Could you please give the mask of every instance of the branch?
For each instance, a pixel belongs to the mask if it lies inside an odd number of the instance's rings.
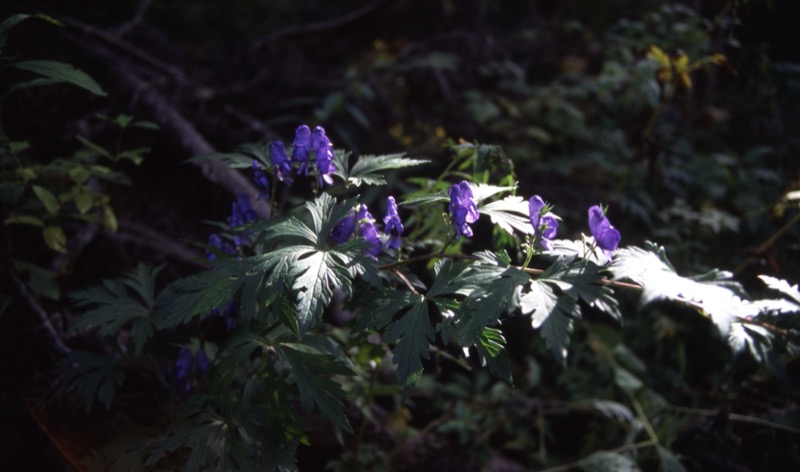
[[[65,356],[71,352],[70,348],[66,346],[52,324],[49,315],[41,305],[37,299],[29,290],[26,284],[19,279],[16,273],[9,271],[11,277],[17,291],[21,297],[25,299],[33,311],[39,318],[41,325],[49,342],[51,348],[59,354]]]
[[[117,36],[122,37],[128,33],[141,23],[146,13],[151,5],[153,0],[141,0],[138,6],[134,16],[131,20],[124,24],[119,27],[116,33]]]
[[[287,28],[253,41],[249,49],[251,53],[255,52],[268,45],[273,44],[294,37],[300,37],[315,34],[321,34],[332,33],[338,30],[353,27],[354,24],[364,20],[384,6],[392,4],[392,0],[376,0],[338,18],[318,22],[298,27]],[[397,7],[397,4],[402,2],[396,2],[394,6]]]

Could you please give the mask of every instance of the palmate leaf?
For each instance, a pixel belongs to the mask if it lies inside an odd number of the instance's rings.
[[[611,316],[618,321],[622,321],[622,316],[619,310],[618,302],[613,293],[613,289],[605,282],[600,272],[603,268],[588,260],[582,260],[576,257],[559,257],[537,280],[548,281],[559,288],[562,294],[571,298],[576,301],[579,299]]]
[[[55,391],[57,397],[73,391],[78,400],[82,401],[87,412],[97,400],[109,410],[115,395],[116,388],[122,384],[125,378],[120,357],[81,351],[73,351],[58,363],[57,367],[64,370],[59,379],[59,383]]]
[[[522,287],[530,281],[530,276],[515,268],[509,268],[480,264],[475,264],[467,278],[479,279],[478,288],[472,291],[461,303],[462,318],[459,328],[462,343],[469,344],[474,344],[480,334],[485,333],[485,327],[496,324],[503,315],[513,313],[520,305]]]
[[[344,397],[344,392],[339,384],[329,378],[334,375],[354,375],[353,371],[339,359],[327,353],[321,352],[306,344],[282,343],[276,347],[279,354],[291,368],[291,374],[297,385],[300,394],[302,407],[307,411],[311,411],[314,404],[318,407],[321,413],[333,422],[339,428],[352,434],[352,429],[346,416],[340,398]]]
[[[240,152],[224,153],[216,152],[212,152],[190,158],[185,162],[199,162],[213,160],[217,160],[231,168],[243,169],[252,167],[253,157]]]
[[[428,303],[423,296],[419,295],[417,301],[401,318],[389,325],[384,336],[384,341],[388,343],[397,342],[393,352],[393,361],[397,366],[396,376],[401,386],[410,387],[420,378],[423,370],[422,359],[428,359],[430,354],[430,342],[434,339],[435,331],[429,319]]]
[[[497,225],[503,230],[514,236],[515,231],[523,234],[534,235],[534,229],[530,222],[528,202],[521,197],[515,196],[509,196],[501,200],[489,203],[479,208],[479,212],[490,216],[492,223]]]
[[[385,171],[416,166],[429,163],[429,160],[406,158],[403,153],[377,156],[361,156],[349,171],[349,175],[342,176],[349,182],[356,186],[369,185],[384,185],[387,183],[384,176]]]
[[[318,251],[311,247],[306,247],[304,251],[301,246],[294,246],[298,256],[291,270],[289,276],[294,279],[292,287],[297,293],[297,315],[298,327],[301,335],[307,331],[321,314],[324,308],[330,303],[334,289],[349,289],[350,271],[334,256],[333,252]]]
[[[257,300],[264,300],[267,305],[284,293],[288,276],[288,268],[294,265],[297,257],[301,255],[295,247],[286,247],[265,254],[244,258],[240,260],[232,259],[220,261],[210,270],[177,281],[168,287],[167,294],[160,298],[160,308],[156,311],[159,328],[168,328],[189,322],[196,315],[206,316],[216,309],[225,306],[234,299],[239,289],[244,285],[252,287],[254,283],[251,279],[267,280],[264,284],[259,284],[258,292],[244,296],[248,306],[253,306]],[[252,314],[244,312],[246,317]]]
[[[419,296],[411,292],[398,290],[390,288],[385,288],[380,292],[368,296],[369,303],[364,304],[357,317],[353,332],[358,333],[370,329],[380,330],[389,324],[397,313],[419,301]]]
[[[505,339],[499,329],[485,327],[479,336],[478,341],[475,345],[482,366],[487,366],[493,374],[509,383],[513,383],[510,364],[507,352],[505,349]]]
[[[671,300],[691,306],[710,318],[723,335],[727,335],[734,318],[748,313],[748,303],[742,300],[741,295],[743,291],[735,282],[718,277],[709,281],[700,281],[680,276],[669,263],[662,248],[651,244],[647,250],[636,247],[628,247],[617,251],[611,267],[615,279],[628,279],[642,285],[642,304],[657,300]],[[722,273],[723,277],[731,274]]]
[[[567,350],[570,340],[569,336],[572,330],[573,319],[580,315],[576,301],[568,296],[558,296],[554,288],[544,280],[532,280],[529,291],[522,295],[520,305],[522,313],[527,314],[532,313],[531,322],[534,329],[539,329],[547,347],[559,362],[565,362]]]
[[[797,285],[791,285],[785,280],[765,275],[759,275],[758,277],[770,288],[781,293],[795,304],[797,308],[800,308],[800,292]]]
[[[130,325],[130,332],[135,354],[139,353],[147,340],[152,336],[155,327],[152,315],[156,306],[155,283],[161,268],[151,269],[141,263],[136,269],[121,280],[105,280],[102,285],[81,291],[72,293],[69,297],[80,307],[94,307],[82,315],[71,328],[72,331],[94,327],[99,329],[102,337],[113,336],[124,327]],[[130,290],[138,297],[132,297]]]

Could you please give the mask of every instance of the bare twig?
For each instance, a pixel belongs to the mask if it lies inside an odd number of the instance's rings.
[[[343,29],[352,27],[355,24],[362,21],[383,7],[395,3],[395,8],[398,2],[394,2],[391,0],[375,0],[345,15],[334,19],[313,23],[298,27],[287,28],[261,38],[252,42],[250,48],[250,52],[255,52],[266,46],[289,38],[330,33]]]
[[[158,251],[183,261],[199,267],[206,267],[203,263],[203,255],[199,252],[191,249],[177,242],[165,235],[149,227],[127,220],[119,220],[120,231],[113,233],[109,233],[109,237],[118,240],[132,243]]]
[[[49,315],[41,305],[38,300],[30,291],[25,283],[21,281],[13,271],[9,271],[10,275],[19,295],[26,300],[28,304],[39,319],[41,328],[43,329],[51,347],[54,351],[63,356],[68,354],[72,351],[63,342],[59,334],[51,323]]]
[[[153,0],[141,0],[133,17],[133,18],[126,23],[122,25],[117,29],[116,34],[118,37],[122,37],[128,33],[140,24],[149,8],[151,5]]]

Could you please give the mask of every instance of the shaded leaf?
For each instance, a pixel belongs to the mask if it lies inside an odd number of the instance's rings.
[[[435,331],[430,321],[428,311],[428,303],[423,297],[419,296],[417,302],[401,318],[389,325],[384,336],[384,341],[388,343],[397,342],[393,352],[393,361],[397,366],[396,376],[400,384],[405,387],[411,386],[419,377],[423,371],[422,360],[430,357],[430,342],[434,339]]]
[[[71,65],[61,62],[45,60],[29,60],[12,63],[11,66],[37,74],[52,80],[55,80],[61,83],[69,83],[84,89],[96,95],[103,96],[107,95],[95,80],[81,70],[75,68]]]
[[[330,419],[339,428],[352,434],[352,429],[346,416],[340,398],[344,397],[344,392],[339,384],[329,378],[334,375],[353,375],[353,371],[338,359],[328,354],[321,353],[307,345],[301,344],[284,343],[277,346],[278,351],[290,366],[292,375],[297,384],[300,393],[302,406],[306,411],[310,411],[315,403],[323,415]]]

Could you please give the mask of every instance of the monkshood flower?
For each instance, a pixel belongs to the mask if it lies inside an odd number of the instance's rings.
[[[330,237],[336,244],[342,244],[346,242],[354,232],[355,226],[355,216],[352,209],[348,214],[337,222],[331,232]]]
[[[557,236],[558,226],[558,221],[554,214],[548,211],[542,214],[546,204],[540,196],[535,195],[529,199],[529,206],[530,220],[534,230],[535,235],[540,237],[540,241],[543,247],[548,250],[552,249],[551,241]]]
[[[232,210],[231,215],[228,220],[230,227],[234,228],[244,224],[258,219],[258,215],[253,208],[248,195],[243,193],[232,203]]]
[[[396,203],[394,197],[390,196],[387,199],[387,213],[383,220],[384,226],[384,233],[390,236],[388,240],[387,239],[386,247],[398,250],[402,242],[402,238],[401,235],[404,230],[403,224],[398,214],[398,208]]]
[[[194,356],[189,347],[182,347],[179,351],[178,358],[175,364],[175,374],[176,388],[179,394],[184,395],[188,394],[191,389],[193,379],[197,377],[204,377],[210,367],[211,362],[203,349],[199,349]]]
[[[292,166],[291,162],[285,150],[283,142],[279,140],[272,142],[270,149],[270,159],[274,167],[276,176],[281,181],[286,181],[290,183],[292,181],[290,177]]]
[[[382,245],[378,231],[375,225],[375,221],[365,205],[361,204],[357,208],[355,219],[358,223],[358,232],[359,236],[365,239],[370,245],[366,252],[375,257],[379,255]]]
[[[333,185],[333,180],[330,174],[336,169],[333,164],[334,152],[333,147],[330,141],[327,137],[323,128],[317,125],[311,135],[311,145],[315,152],[316,156],[316,164],[318,169],[320,181],[319,182],[321,188],[323,184],[323,181],[329,185]]]
[[[257,160],[254,159],[252,165],[254,173],[254,181],[256,185],[259,190],[259,193],[256,200],[265,199],[269,199],[269,182],[266,176],[260,166]]]
[[[235,249],[231,245],[226,242],[223,242],[222,238],[218,234],[214,233],[209,236],[208,241],[208,246],[216,248],[219,251],[224,252],[231,255],[235,254]],[[206,251],[206,257],[209,262],[216,260],[217,256],[214,252],[210,251]]]
[[[293,143],[294,149],[292,155],[292,161],[298,163],[299,166],[297,174],[307,175],[309,164],[309,156],[311,148],[311,132],[308,126],[304,125],[300,125],[296,130],[296,135]]]
[[[480,217],[477,208],[470,185],[466,180],[459,183],[452,185],[449,190],[450,201],[448,209],[453,218],[458,240],[462,234],[470,238],[473,234],[470,224],[473,223]]]
[[[235,228],[246,223],[257,220],[258,216],[252,206],[248,194],[241,194],[236,201],[233,202],[231,215],[228,220],[230,227]],[[238,236],[234,236],[234,242],[236,246],[240,246],[249,242],[246,238]]]
[[[588,213],[589,228],[593,236],[598,247],[602,249],[604,254],[610,259],[618,246],[621,236],[618,230],[612,226],[601,207],[596,205],[589,208]]]

